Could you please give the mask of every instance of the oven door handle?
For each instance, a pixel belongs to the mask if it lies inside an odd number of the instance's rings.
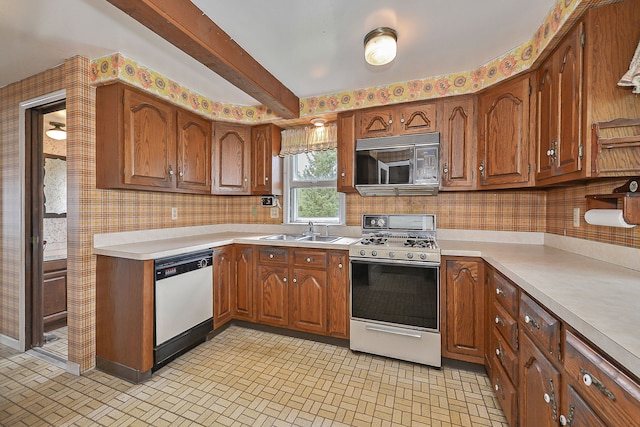
[[[365,330],[371,331],[387,333],[397,335],[420,339],[422,338],[422,334],[418,332],[408,332],[392,330],[387,329],[380,327],[370,326],[369,325],[365,326]]]

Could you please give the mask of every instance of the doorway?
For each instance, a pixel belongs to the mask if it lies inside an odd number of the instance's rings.
[[[68,356],[67,309],[67,227],[66,208],[67,202],[66,141],[66,105],[64,99],[33,107],[25,111],[25,187],[27,196],[25,198],[26,267],[25,276],[25,350],[33,349],[42,352],[59,361],[66,363]]]

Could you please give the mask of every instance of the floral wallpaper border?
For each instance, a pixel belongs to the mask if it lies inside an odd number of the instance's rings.
[[[538,57],[548,45],[564,24],[573,22],[582,10],[592,5],[610,3],[610,0],[558,0],[530,41],[481,66],[475,70],[432,77],[370,88],[366,88],[315,97],[300,99],[300,116],[302,117],[374,106],[471,93],[478,91],[530,68]],[[103,84],[111,81],[120,80],[141,88],[167,99],[176,104],[213,119],[255,123],[279,118],[264,106],[248,106],[229,104],[214,101],[183,86],[119,53],[115,53],[91,61],[91,81],[95,84]]]

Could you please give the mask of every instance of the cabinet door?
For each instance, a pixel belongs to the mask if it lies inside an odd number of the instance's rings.
[[[519,406],[520,426],[525,427],[529,426],[533,427],[558,426],[560,404],[559,400],[561,391],[560,374],[551,363],[529,338],[526,334],[521,334],[520,351],[520,371]]]
[[[233,264],[235,280],[231,299],[232,303],[232,314],[234,318],[252,321],[254,320],[253,297],[253,291],[254,275],[255,271],[253,263],[253,250],[252,246],[234,245],[234,251]]]
[[[288,326],[289,322],[288,313],[288,267],[282,266],[258,265],[256,287],[257,285],[256,300],[256,322],[278,326]]]
[[[214,167],[213,192],[217,194],[250,194],[250,181],[249,177],[250,169],[250,129],[246,126],[221,123],[216,123],[215,128]]]
[[[441,117],[442,122],[441,129],[441,141],[442,175],[441,190],[454,189],[458,190],[475,188],[474,170],[476,146],[476,126],[474,102],[474,98],[444,100]]]
[[[168,188],[175,188],[176,174],[175,111],[173,107],[147,95],[124,88],[124,115],[123,119],[124,131],[123,151],[124,169],[124,184]]]
[[[558,104],[556,72],[556,56],[552,55],[541,66],[537,72],[537,160],[536,179],[545,179],[554,175],[554,160],[556,157],[558,141]]]
[[[44,262],[44,267],[45,271],[43,275],[43,323],[44,333],[66,325],[67,323],[67,272],[66,268],[55,271],[46,271],[48,262]],[[66,264],[65,260],[62,261]]]
[[[342,113],[338,114],[337,125],[337,139],[338,137],[337,160],[338,173],[337,182],[337,192],[352,193],[357,191],[355,188],[354,164],[355,154],[355,127],[356,123],[355,114],[352,110],[351,112]]]
[[[570,427],[588,426],[589,427],[606,427],[608,426],[593,410],[582,398],[576,390],[572,386],[565,387],[566,393],[563,397],[563,409],[560,416],[561,424]]]
[[[393,114],[393,119],[394,135],[401,135],[423,133],[436,131],[436,102],[430,102],[428,103],[411,103],[398,105]]]
[[[224,247],[215,250],[213,258],[213,273],[214,305],[213,310],[214,316],[213,320],[215,329],[225,324],[231,320],[232,313],[231,308],[232,283],[234,282],[232,260],[232,247]]]
[[[559,141],[557,150],[556,175],[563,175],[582,170],[581,143],[582,98],[583,50],[581,42],[584,24],[580,23],[567,35],[557,49],[558,59],[558,123]]]
[[[479,97],[479,110],[478,123],[479,149],[478,168],[480,176],[480,185],[495,188],[518,187],[529,183],[529,152],[530,126],[529,119],[530,107],[529,96],[530,88],[529,75],[501,84],[490,89]]]
[[[393,117],[394,111],[392,107],[384,107],[382,108],[374,108],[362,110],[357,112],[358,122],[357,126],[358,130],[357,137],[362,138],[380,137],[391,136],[394,134],[394,122],[395,118]]]
[[[303,331],[321,334],[326,334],[327,330],[327,286],[326,271],[313,269],[302,268],[298,267],[293,269],[293,274],[290,293],[291,298],[289,307],[290,319],[290,326],[295,329]]]
[[[337,252],[328,252],[328,310],[329,328],[328,332],[330,335],[342,338],[349,338],[349,288],[348,265],[348,256],[347,252]]]
[[[282,194],[281,179],[279,176],[282,172],[279,166],[281,160],[279,156],[280,144],[280,129],[274,125],[268,124],[253,127],[251,131],[252,147],[251,175],[252,183],[251,194]]]
[[[443,344],[445,348],[443,352],[445,356],[478,363],[483,363],[485,346],[484,300],[485,296],[483,261],[470,259],[446,259],[445,264],[445,314],[446,318]]]
[[[177,118],[177,131],[178,170],[177,187],[184,190],[189,190],[192,192],[209,194],[211,191],[211,169],[212,131],[210,122],[195,115],[178,109]]]

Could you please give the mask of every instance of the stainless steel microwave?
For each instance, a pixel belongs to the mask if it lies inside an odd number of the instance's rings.
[[[440,136],[438,132],[402,136],[362,139],[356,141],[356,188],[362,196],[416,195],[433,195],[437,193],[440,179],[439,166],[439,148]]]

